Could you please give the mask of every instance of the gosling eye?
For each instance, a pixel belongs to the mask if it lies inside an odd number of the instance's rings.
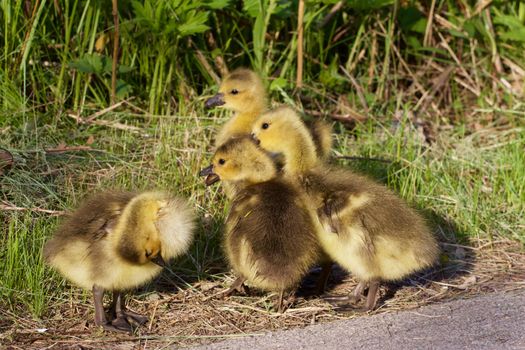
[[[237,95],[239,92],[237,89],[233,89],[229,92],[233,95]]]
[[[269,124],[267,123],[263,123],[262,125],[262,129],[268,129],[269,128]]]
[[[222,159],[219,159],[218,163],[221,165],[224,165],[226,161],[227,160],[220,158]]]
[[[145,253],[146,258],[149,258],[152,254],[152,252],[146,250]]]

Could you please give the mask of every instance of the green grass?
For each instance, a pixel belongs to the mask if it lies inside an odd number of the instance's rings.
[[[21,130],[21,136],[11,142],[9,148],[15,155],[18,164],[0,180],[4,200],[19,207],[58,210],[69,210],[87,193],[108,188],[142,189],[163,188],[188,198],[199,213],[200,225],[196,241],[188,255],[175,264],[170,279],[177,281],[178,275],[189,281],[213,277],[225,269],[219,245],[221,223],[225,216],[225,202],[218,188],[205,188],[202,179],[197,176],[198,170],[208,164],[214,129],[223,119],[209,118],[201,108],[177,115],[152,118],[139,118],[123,112],[106,115],[106,120],[124,116],[141,129],[140,133],[88,126],[77,126],[65,117],[55,125],[29,132]],[[525,241],[523,233],[525,204],[524,178],[525,174],[525,132],[519,127],[496,130],[483,130],[467,135],[460,127],[441,132],[430,146],[421,139],[419,131],[412,126],[402,123],[396,128],[389,124],[372,121],[355,128],[352,133],[339,127],[334,155],[350,155],[385,159],[389,162],[378,162],[371,160],[338,160],[339,164],[370,175],[396,191],[410,203],[433,215],[435,229],[448,239],[466,242],[474,238],[492,239],[503,237]],[[62,278],[45,267],[41,259],[41,247],[56,227],[58,219],[50,214],[35,212],[0,211],[0,220],[7,226],[3,229],[2,243],[0,296],[7,307],[20,311],[28,308],[35,316],[45,315],[47,306],[55,300],[60,300],[68,286]],[[69,145],[84,145],[89,136],[94,137],[93,151],[68,152],[47,155],[41,148],[65,142]]]
[[[197,173],[210,159],[214,133],[228,114],[203,110],[204,96],[212,93],[213,77],[220,69],[219,58],[230,68],[248,64],[271,78],[269,82],[273,100],[287,103],[328,117],[360,114],[369,118],[349,129],[336,122],[334,156],[357,156],[387,160],[336,160],[339,164],[367,174],[386,184],[428,215],[442,239],[463,240],[510,238],[525,243],[525,129],[523,104],[525,8],[523,2],[494,1],[487,9],[476,13],[476,1],[436,0],[436,12],[444,21],[432,21],[429,43],[425,43],[429,6],[426,1],[374,1],[365,6],[349,0],[322,29],[318,27],[333,5],[319,1],[309,2],[305,13],[304,87],[300,95],[293,93],[297,58],[296,9],[287,3],[268,0],[242,2],[206,1],[205,6],[193,9],[190,1],[120,1],[121,37],[119,99],[134,98],[119,108],[100,116],[95,120],[117,122],[138,128],[136,132],[91,123],[79,124],[70,115],[86,118],[108,106],[112,41],[97,51],[96,41],[112,33],[111,9],[104,2],[79,0],[60,2],[40,1],[35,9],[24,13],[24,1],[0,0],[0,146],[15,154],[15,166],[0,178],[0,199],[5,209],[0,209],[0,306],[21,315],[28,310],[35,318],[45,316],[50,305],[79,297],[63,279],[42,264],[41,246],[53,232],[60,219],[40,210],[62,211],[71,209],[88,193],[109,188],[140,189],[163,188],[188,198],[201,217],[197,238],[188,256],[181,258],[163,278],[166,282],[215,278],[226,270],[218,242],[226,205],[219,188],[205,188]],[[89,143],[90,151],[45,152],[60,145],[84,146]],[[420,124],[432,129],[433,143],[425,142]],[[162,2],[162,11],[149,11]],[[441,75],[450,67],[454,68],[447,77]],[[24,211],[7,210],[14,207],[29,209]]]

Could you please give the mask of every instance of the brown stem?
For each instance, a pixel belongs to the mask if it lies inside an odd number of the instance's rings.
[[[302,87],[303,69],[303,36],[304,28],[303,24],[304,14],[304,0],[299,0],[298,13],[298,27],[297,32],[298,30],[297,49],[297,66],[296,85],[296,89],[300,89]]]
[[[30,24],[26,33],[22,47],[20,51],[20,55],[18,56],[17,63],[16,65],[19,66],[25,53],[30,36],[30,35],[34,22],[38,8],[40,5],[40,0],[37,0],[34,5],[31,14],[30,20]],[[28,11],[27,5],[31,3],[26,2],[26,11]]]
[[[113,52],[112,73],[111,96],[111,105],[115,104],[116,98],[117,73],[118,54],[119,48],[119,29],[118,6],[118,0],[113,0],[112,2],[113,6],[112,13],[114,20],[114,39]]]

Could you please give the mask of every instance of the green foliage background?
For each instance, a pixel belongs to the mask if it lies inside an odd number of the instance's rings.
[[[522,65],[525,40],[525,4],[520,1],[492,1],[488,7],[477,12],[477,1],[456,0],[414,1],[375,0],[371,1],[343,1],[341,9],[321,28],[322,21],[336,1],[307,1],[304,17],[305,35],[305,81],[322,83],[333,92],[349,93],[354,88],[341,72],[340,66],[356,77],[367,93],[367,100],[373,106],[384,103],[386,86],[396,85],[393,46],[409,65],[421,65],[430,57],[439,62],[454,65],[464,61],[472,53],[490,58],[482,60],[478,68],[491,74],[494,55],[505,57]],[[257,0],[236,1],[222,0],[195,1],[185,0],[120,0],[118,4],[121,27],[119,82],[118,91],[120,97],[136,96],[147,105],[150,113],[166,113],[173,108],[173,96],[197,96],[215,83],[209,69],[197,55],[198,50],[212,67],[214,58],[223,57],[228,67],[249,66],[273,78],[272,89],[293,89],[297,56],[297,1]],[[108,104],[112,45],[110,41],[113,25],[111,0],[26,1],[18,0],[2,0],[0,13],[2,52],[0,56],[2,83],[1,111],[12,118],[36,106],[43,111],[58,115],[69,109],[81,111],[88,102],[102,107]],[[431,9],[442,21],[433,20],[430,27],[437,39],[429,43],[424,40]],[[456,57],[440,44],[436,32],[443,36]],[[97,53],[96,43],[106,43]],[[374,70],[369,72],[371,62]]]

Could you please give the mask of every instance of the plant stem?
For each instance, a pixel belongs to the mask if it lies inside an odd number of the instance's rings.
[[[296,85],[296,89],[300,89],[302,87],[303,65],[303,35],[304,29],[303,25],[304,15],[304,0],[299,0],[298,11],[298,32],[297,55],[297,64]]]
[[[116,96],[117,74],[118,53],[119,47],[119,29],[118,6],[118,0],[112,0],[113,8],[112,13],[114,21],[114,39],[113,52],[112,73],[111,96],[111,105],[116,104]]]

